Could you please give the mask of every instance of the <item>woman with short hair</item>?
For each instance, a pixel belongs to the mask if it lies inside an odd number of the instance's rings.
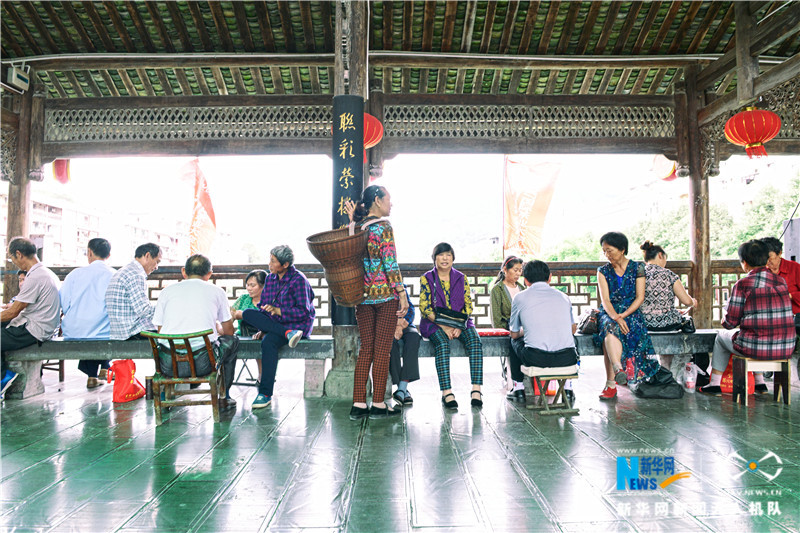
[[[258,394],[252,406],[253,409],[264,408],[271,404],[278,361],[278,349],[285,345],[295,348],[302,337],[308,338],[312,331],[315,315],[314,294],[310,284],[304,274],[295,268],[293,251],[288,246],[282,245],[271,249],[269,267],[270,273],[266,278],[257,309],[247,309],[242,312],[242,320],[264,334],[261,341],[262,363],[261,377],[258,389]]]
[[[469,357],[472,388],[471,397],[471,406],[483,407],[481,388],[483,377],[483,361],[482,344],[470,316],[473,309],[470,287],[465,275],[453,267],[454,251],[451,245],[443,242],[435,245],[432,256],[435,267],[421,276],[420,309],[422,319],[420,323],[420,332],[423,337],[430,339],[434,346],[436,366],[443,406],[448,409],[458,409],[458,404],[453,393],[450,378],[450,339],[458,339],[462,342]],[[444,322],[447,315],[456,316],[456,322],[448,320],[449,325]],[[463,315],[463,323],[457,326],[458,314]]]

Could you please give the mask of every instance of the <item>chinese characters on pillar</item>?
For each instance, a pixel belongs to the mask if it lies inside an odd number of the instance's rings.
[[[360,96],[348,95],[341,95],[333,97],[333,141],[332,145],[333,171],[333,229],[346,227],[350,220],[345,209],[345,204],[349,199],[357,203],[363,189],[364,177],[364,164],[362,160],[362,154],[364,150],[364,101]]]

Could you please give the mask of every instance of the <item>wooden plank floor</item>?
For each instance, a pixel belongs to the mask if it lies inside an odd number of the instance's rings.
[[[596,399],[603,383],[601,358],[585,358],[576,388],[580,416],[546,418],[504,399],[497,360],[485,361],[485,406],[481,411],[468,407],[469,378],[465,360],[454,360],[454,385],[461,408],[456,413],[442,412],[433,361],[422,361],[422,380],[410,386],[416,402],[399,420],[349,421],[349,402],[302,398],[302,361],[281,361],[273,406],[254,412],[249,407],[257,392],[251,387],[236,387],[237,410],[224,412],[221,424],[214,425],[209,406],[172,409],[162,426],[156,429],[152,402],[111,403],[111,384],[89,391],[74,364],[68,364],[67,381],[59,386],[55,373],[45,373],[46,394],[30,399],[4,402],[1,411],[0,527],[4,531],[208,531],[351,531],[355,532],[452,531],[800,531],[800,385],[795,374],[792,408],[772,403],[771,397],[757,397],[747,409],[733,404],[729,395],[718,398],[689,393],[681,400],[639,400],[623,387],[617,400],[607,404]],[[675,472],[689,471],[690,477],[653,491],[617,490],[617,456],[652,455],[675,457]],[[747,462],[762,459],[756,471],[747,471]],[[142,377],[150,370],[144,362],[137,375]]]

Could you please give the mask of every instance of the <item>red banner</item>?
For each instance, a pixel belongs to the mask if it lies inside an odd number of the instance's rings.
[[[184,176],[189,179],[194,178],[194,203],[190,231],[190,254],[202,253],[208,255],[215,237],[216,229],[215,215],[208,188],[206,179],[199,167],[199,159],[194,159],[184,167]]]

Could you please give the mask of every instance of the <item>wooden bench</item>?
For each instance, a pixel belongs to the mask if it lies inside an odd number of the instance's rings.
[[[48,360],[75,360],[152,359],[149,342],[145,340],[123,341],[93,340],[65,340],[58,338],[47,342],[40,346],[36,345],[8,353],[7,360],[10,368],[20,375],[5,396],[14,399],[25,398],[45,392],[40,375],[41,363]],[[281,348],[279,355],[281,359],[302,359],[306,360],[304,394],[308,397],[319,397],[323,395],[325,360],[334,358],[333,340],[331,336],[313,335],[311,339],[301,341],[295,349]],[[675,333],[651,333],[656,353],[666,355],[707,352],[713,349],[716,330],[698,330],[693,334]],[[507,357],[510,346],[509,337],[481,337],[484,357]],[[602,349],[594,344],[591,335],[574,335],[579,355],[584,356],[602,355]],[[260,341],[241,339],[238,359],[260,359]],[[419,357],[434,357],[434,351],[431,343],[425,339],[420,346]],[[454,340],[451,344],[451,357],[467,357],[460,341]]]
[[[65,340],[61,338],[56,338],[39,346],[35,345],[8,353],[6,359],[10,369],[20,374],[10,390],[6,394],[6,398],[17,399],[30,397],[44,392],[40,371],[42,361],[51,360],[87,360],[141,359],[153,360],[152,351],[148,340],[117,341],[101,340]],[[306,361],[304,384],[304,394],[308,397],[319,397],[323,395],[325,360],[334,358],[333,341],[331,336],[315,336],[301,340],[297,347],[293,349],[283,346],[278,353],[281,359],[302,359]],[[261,357],[260,340],[241,339],[237,359],[257,359]]]

